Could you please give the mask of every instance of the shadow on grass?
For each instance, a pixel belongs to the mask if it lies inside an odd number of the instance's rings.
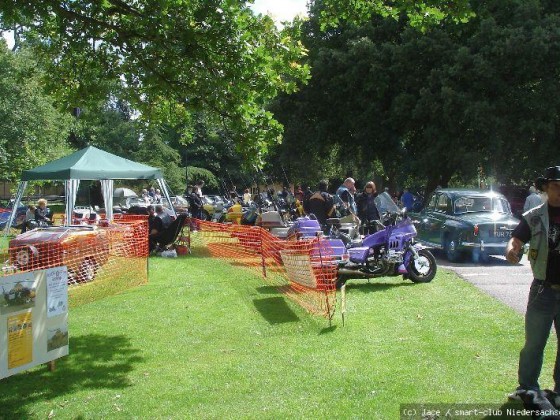
[[[48,401],[80,390],[95,389],[122,389],[129,386],[128,374],[133,370],[134,365],[144,360],[139,355],[139,350],[131,347],[130,340],[124,335],[108,336],[94,334],[69,338],[70,355],[56,360],[56,370],[51,372],[44,366],[0,380],[0,419],[23,418],[30,418],[32,414],[27,411],[27,405],[33,405],[38,401]]]
[[[299,322],[299,318],[288,305],[284,297],[269,297],[271,298],[255,299],[253,301],[255,307],[263,317],[267,321],[271,324],[277,324],[291,322]]]
[[[365,293],[380,292],[398,287],[411,287],[416,285],[410,282],[389,283],[381,282],[375,282],[375,280],[371,280],[371,282],[363,281],[358,281],[347,283],[347,292],[351,291],[356,292]]]
[[[260,286],[255,289],[258,293],[263,294],[277,295],[281,292],[278,287],[279,286]]]
[[[337,326],[335,325],[331,325],[333,326],[326,327],[320,330],[319,335],[322,335],[327,334],[333,332],[337,329]]]

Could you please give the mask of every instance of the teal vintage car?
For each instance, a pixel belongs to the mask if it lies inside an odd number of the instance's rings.
[[[507,243],[513,230],[519,222],[513,215],[509,204],[505,196],[495,191],[466,189],[437,189],[428,199],[423,209],[417,213],[410,213],[418,232],[418,240],[427,245],[444,250],[449,261],[456,262],[461,260],[468,255],[475,262],[488,260],[489,255],[504,254]]]

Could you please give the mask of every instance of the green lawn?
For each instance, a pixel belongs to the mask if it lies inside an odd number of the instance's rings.
[[[506,403],[506,394],[515,387],[518,355],[523,339],[523,317],[442,269],[432,283],[414,285],[396,278],[368,282],[348,281],[346,325],[342,325],[340,313],[336,313],[331,328],[325,319],[312,316],[251,273],[218,260],[189,256],[175,259],[154,258],[150,259],[150,280],[148,284],[71,310],[69,315],[70,355],[58,361],[56,371],[52,373],[42,366],[0,381],[0,418],[86,418],[214,418],[343,418],[398,419],[400,403],[466,403],[502,405]],[[543,372],[542,385],[550,387],[554,348],[551,343]]]

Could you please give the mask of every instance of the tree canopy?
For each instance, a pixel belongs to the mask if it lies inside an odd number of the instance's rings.
[[[132,104],[145,120],[154,124],[186,121],[195,112],[204,111],[227,129],[239,149],[257,158],[281,137],[281,127],[266,109],[267,103],[280,92],[293,92],[308,76],[308,68],[299,62],[306,51],[298,41],[287,33],[279,32],[269,16],[254,16],[244,1],[223,0],[143,0],[132,2],[117,0],[94,1],[90,0],[23,2],[8,0],[0,3],[0,17],[3,28],[16,29],[19,40],[33,47],[46,64],[49,77],[45,80],[50,90],[56,93],[61,105],[70,109],[97,98],[102,100],[115,93]],[[192,134],[184,124],[186,137]]]
[[[22,171],[45,163],[69,152],[66,140],[71,126],[70,115],[61,114],[53,105],[52,98],[44,94],[41,85],[42,73],[36,68],[32,56],[25,54],[14,55],[10,53],[5,42],[0,40],[0,171],[3,179],[11,181],[19,180]]]
[[[253,15],[243,0],[141,0],[131,3],[118,0],[21,2],[10,0],[0,3],[0,28],[16,29],[16,54],[3,60],[36,62],[6,72],[12,78],[1,84],[6,115],[23,123],[0,132],[0,147],[11,148],[10,160],[16,168],[27,156],[8,139],[45,139],[45,145],[60,139],[56,146],[35,157],[41,159],[66,147],[65,135],[75,149],[90,144],[153,165],[166,167],[166,175],[177,188],[184,182],[185,165],[208,169],[217,175],[215,184],[250,184],[248,173],[262,176],[252,166],[262,168],[264,152],[271,151],[264,170],[278,181],[314,182],[323,177],[340,178],[349,175],[367,180],[375,175],[392,185],[414,182],[432,188],[452,182],[467,183],[487,173],[499,181],[527,182],[547,165],[557,164],[558,138],[560,39],[560,6],[553,0],[431,1],[311,0],[309,19],[297,19],[279,32],[270,17]],[[42,111],[22,119],[17,104],[30,98],[29,109],[35,109],[34,98],[41,98]],[[69,121],[71,108],[83,108],[82,117]],[[33,95],[22,94],[22,89],[31,89]],[[283,144],[277,143],[284,126]]]
[[[309,20],[303,27],[303,43],[309,49],[308,62],[312,70],[311,83],[291,96],[283,96],[274,104],[278,118],[286,126],[285,141],[280,147],[281,155],[287,155],[302,138],[306,140],[306,153],[336,162],[345,170],[357,168],[356,178],[369,177],[376,161],[381,164],[376,174],[391,184],[417,183],[431,189],[456,179],[465,184],[481,173],[491,175],[500,182],[528,182],[546,166],[558,164],[555,160],[560,150],[558,127],[560,80],[558,76],[560,44],[558,6],[551,2],[523,2],[511,0],[490,2],[471,2],[475,15],[466,23],[457,24],[454,19],[443,19],[439,25],[420,31],[410,25],[405,14],[396,19],[374,15],[364,24],[342,23],[336,28],[320,32],[323,3],[316,1]],[[301,168],[308,167],[308,161],[299,163]]]
[[[465,22],[474,15],[470,0],[443,1],[439,0],[420,0],[416,1],[404,0],[322,0],[323,6],[319,17],[322,29],[336,27],[346,23],[361,25],[368,22],[372,15],[397,19],[404,14],[412,27],[422,30],[432,27],[445,19],[451,19],[456,22]]]

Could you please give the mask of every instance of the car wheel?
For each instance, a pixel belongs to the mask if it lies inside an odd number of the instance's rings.
[[[457,262],[461,260],[461,255],[460,251],[457,250],[457,243],[456,239],[448,238],[445,243],[445,252],[447,259],[451,262]]]
[[[490,260],[490,255],[486,252],[481,252],[479,259],[479,261],[480,261],[484,263],[488,263]]]
[[[18,267],[22,269],[25,269],[29,267],[35,257],[36,258],[38,255],[38,251],[35,247],[31,246],[27,246],[18,250],[15,255],[15,262]]]
[[[78,282],[92,282],[95,277],[97,270],[97,265],[93,259],[88,258],[84,259],[80,265],[78,275]]]
[[[481,251],[478,249],[474,249],[472,253],[472,259],[473,263],[487,263],[490,261],[490,257],[488,253],[483,251]]]

